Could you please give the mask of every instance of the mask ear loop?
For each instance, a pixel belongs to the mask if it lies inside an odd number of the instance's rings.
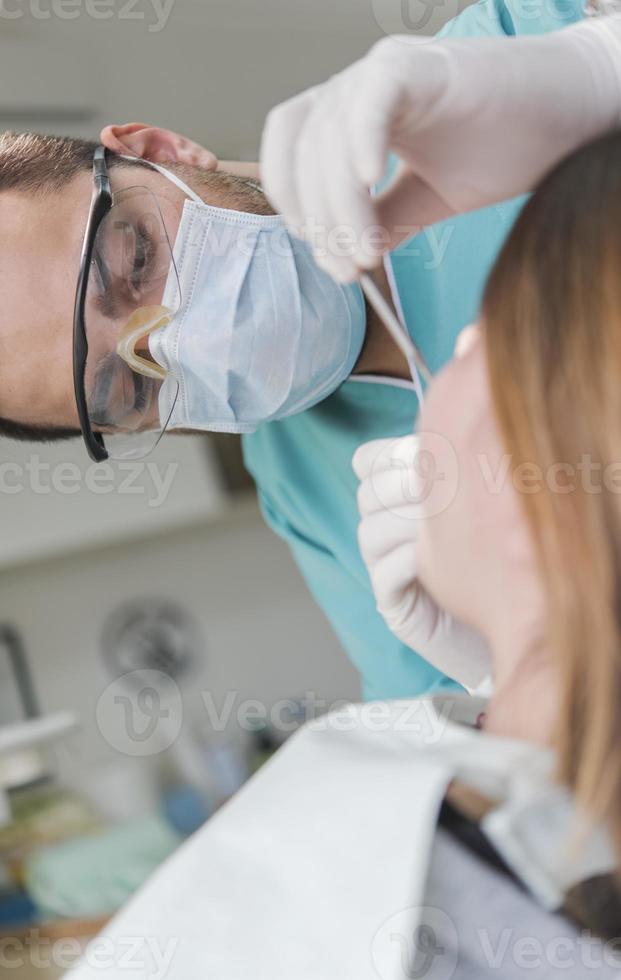
[[[424,399],[421,378],[428,384],[431,380],[431,374],[422,356],[410,337],[406,329],[391,308],[373,279],[368,273],[361,273],[360,278],[361,287],[369,302],[383,323],[391,337],[404,355],[407,361],[420,405],[424,404]]]
[[[414,386],[420,409],[424,403],[424,396],[421,377],[428,386],[431,380],[431,373],[421,353],[411,339],[405,323],[394,280],[394,275],[387,256],[384,257],[384,264],[395,300],[396,315],[390,307],[371,275],[363,272],[360,277],[360,285],[368,300],[384,324],[390,335],[406,358]],[[372,198],[376,197],[380,189],[376,184],[369,191]]]
[[[421,381],[420,374],[414,362],[408,359],[408,364],[414,385],[420,409],[423,407],[424,401],[424,394]]]
[[[135,351],[138,342],[157,330],[169,324],[172,318],[172,311],[164,306],[157,306],[143,307],[135,311],[122,329],[117,342],[116,351],[119,357],[136,373],[156,381],[163,381],[168,373],[164,367],[144,357]]]
[[[139,161],[143,164],[155,170],[164,176],[181,190],[195,203],[200,204],[204,203],[201,197],[194,191],[179,177],[162,165],[138,156],[132,156],[124,154],[119,154],[120,159],[135,162]]]

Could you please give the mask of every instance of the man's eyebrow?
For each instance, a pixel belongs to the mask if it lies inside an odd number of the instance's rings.
[[[100,251],[96,250],[93,254],[93,262],[99,279],[103,289],[96,296],[94,300],[95,309],[103,316],[108,319],[118,319],[119,311],[111,288],[112,277]]]
[[[91,412],[95,424],[110,428],[115,428],[116,424],[109,415],[112,386],[118,368],[125,370],[126,365],[114,351],[110,351],[98,364],[93,377],[93,391],[97,398]],[[136,409],[148,386],[146,379],[135,372],[131,372],[131,378],[134,394],[134,404],[132,410]]]
[[[119,315],[118,308],[113,297],[109,292],[104,292],[106,293],[98,294],[94,301],[95,308],[101,315],[107,319],[113,320],[117,320]]]
[[[91,411],[94,423],[101,425],[110,425],[109,419],[106,415],[110,407],[110,396],[117,358],[115,354],[111,352],[98,363],[93,378],[92,390],[96,398]],[[103,408],[103,415],[99,414]]]

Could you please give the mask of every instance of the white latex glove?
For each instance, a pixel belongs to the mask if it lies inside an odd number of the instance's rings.
[[[425,495],[424,477],[420,476],[413,465],[418,449],[418,436],[412,435],[397,439],[376,440],[360,446],[353,458],[353,468],[361,483],[358,493],[358,502],[361,518],[359,529],[360,550],[369,572],[379,611],[390,629],[402,642],[413,649],[436,667],[468,688],[475,689],[491,674],[491,660],[488,648],[481,635],[443,612],[417,581],[417,547]]]
[[[378,265],[381,255],[422,228],[451,214],[477,208],[529,191],[549,168],[577,146],[617,126],[621,117],[621,16],[593,19],[544,36],[441,40],[397,36],[383,39],[360,61],[326,82],[280,105],[269,114],[262,141],[261,170],[264,189],[291,228],[311,241],[320,264],[340,280],[354,279],[360,269]],[[368,191],[384,174],[389,150],[401,157],[403,167],[394,185],[373,201]]]

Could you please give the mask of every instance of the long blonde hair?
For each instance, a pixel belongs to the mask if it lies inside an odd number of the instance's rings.
[[[492,395],[502,434],[514,466],[536,463],[544,476],[541,492],[523,496],[523,504],[532,529],[548,601],[547,639],[558,660],[561,694],[556,737],[561,775],[591,814],[609,824],[621,855],[621,135],[614,134],[587,146],[568,158],[544,180],[523,210],[492,271],[484,296],[483,313]],[[555,489],[546,483],[546,475],[554,473]]]

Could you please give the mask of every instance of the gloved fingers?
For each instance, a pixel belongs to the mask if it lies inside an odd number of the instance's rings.
[[[360,270],[376,268],[394,241],[399,241],[413,233],[408,225],[408,233],[400,231],[405,219],[397,213],[380,216],[370,189],[384,174],[387,162],[393,121],[410,97],[399,74],[394,72],[386,59],[387,47],[380,44],[361,62],[337,78],[338,88],[331,101],[340,100],[338,105],[321,106],[324,125],[324,140],[321,146],[326,192],[332,204],[327,220],[332,227],[340,227],[352,235],[353,251],[348,258],[337,257],[325,266],[336,278],[344,281],[357,277]],[[427,207],[429,214],[446,214],[446,209],[440,207]],[[390,41],[390,55],[395,55],[395,45]],[[401,46],[397,46],[397,53],[401,53]]]
[[[329,173],[324,175],[326,211],[324,219],[329,241],[325,261],[319,262],[337,281],[344,282],[354,281],[359,277],[360,271],[375,268],[381,264],[386,236],[379,233],[375,204],[367,186],[357,182],[349,162],[349,154],[346,149],[342,156],[335,159]]]
[[[380,181],[384,176],[389,150],[397,148],[390,143],[394,138],[394,129],[399,127],[399,120],[404,119],[415,125],[418,115],[422,118],[427,108],[429,91],[435,91],[437,81],[429,88],[430,68],[421,58],[422,49],[436,43],[427,37],[393,36],[383,38],[373,46],[365,59],[361,61],[357,81],[356,98],[351,100],[351,106],[347,117],[348,139],[355,174],[361,184],[370,187]]]
[[[385,214],[381,220],[369,189],[383,175],[390,147],[398,151],[402,142],[408,151],[433,101],[443,92],[446,82],[446,59],[442,56],[425,57],[425,48],[432,47],[428,39],[387,38],[375,45],[367,56],[326,83],[279,106],[269,114],[263,136],[261,165],[265,190],[292,230],[312,243],[318,263],[339,281],[353,281],[361,270],[377,267],[392,241],[400,241],[412,234],[412,225],[419,226],[446,216],[447,206],[421,182],[405,216],[402,211],[407,185],[401,181],[384,202]]]
[[[357,477],[362,481],[375,472],[392,468],[394,458],[401,458],[407,461],[413,459],[418,450],[419,438],[413,433],[403,437],[378,439],[361,444],[357,449],[352,459],[352,466]]]
[[[347,114],[344,120],[353,173],[360,184],[366,187],[371,187],[381,180],[385,172],[393,123],[408,105],[412,97],[407,90],[407,78],[412,72],[412,65],[404,66],[406,75],[405,81],[399,71],[394,71],[395,55],[401,54],[401,46],[395,44],[392,38],[373,47],[367,57],[359,63],[360,68],[355,79],[355,89],[351,94]]]
[[[365,516],[358,526],[358,538],[360,550],[365,563],[370,566],[374,564],[390,552],[396,549],[404,542],[418,542],[420,527],[420,508],[408,506],[389,511]]]
[[[299,204],[304,220],[304,236],[312,243],[318,263],[339,281],[350,281],[357,278],[359,269],[358,260],[368,239],[368,229],[375,227],[375,208],[367,187],[357,184],[351,164],[345,124],[351,98],[348,77],[337,76],[328,83],[300,133],[296,152],[295,177]],[[371,259],[367,254],[362,261],[365,267],[378,264],[382,256],[375,254]]]
[[[438,607],[433,599],[415,579],[416,549],[405,545],[384,558],[369,570],[378,609],[390,629],[407,645],[449,676],[468,687],[475,688],[491,673],[492,663],[489,648],[484,638],[475,630],[450,616]]]
[[[379,610],[385,618],[390,618],[391,629],[401,629],[413,611],[416,600],[416,569],[417,551],[416,544],[411,541],[406,541],[382,558],[368,569]]]
[[[416,468],[416,464],[411,466],[403,462],[398,461],[389,469],[375,471],[360,484],[357,494],[357,502],[361,517],[376,514],[382,515],[404,508],[409,520],[422,519],[425,504],[435,487],[435,479],[428,479]]]
[[[362,517],[374,514],[385,515],[397,513],[411,525],[414,534],[414,527],[421,517],[421,507],[433,487],[434,473],[428,471],[425,459],[420,454],[420,444],[418,436],[413,434],[395,439],[375,440],[359,447],[354,456],[353,465],[355,471],[362,481],[357,494],[359,511]]]
[[[450,616],[445,611],[440,611],[437,625],[432,640],[422,652],[431,662],[449,676],[470,689],[476,688],[488,677],[492,674],[492,661],[489,647],[483,636],[471,627]]]
[[[282,214],[288,226],[295,231],[302,223],[302,214],[298,198],[295,177],[295,164],[298,136],[318,97],[321,86],[307,90],[272,109],[267,117],[263,132],[260,155],[260,164],[262,184],[266,194],[277,211]]]
[[[391,119],[395,113],[398,90],[394,83],[383,85],[379,72],[375,75],[368,71],[361,83],[345,122],[353,174],[360,185],[370,189],[381,180],[385,172],[389,148]]]
[[[446,219],[457,212],[445,201],[423,180],[406,165],[402,165],[393,183],[380,195],[374,201],[379,225],[388,231],[389,237],[388,247],[392,251],[402,242],[416,234],[423,228]]]
[[[299,218],[299,234],[312,246],[317,263],[326,271],[330,271],[328,240],[330,206],[326,181],[322,169],[320,141],[322,140],[323,116],[317,106],[309,115],[300,131],[294,152],[293,173]],[[323,99],[319,100],[320,107]]]

